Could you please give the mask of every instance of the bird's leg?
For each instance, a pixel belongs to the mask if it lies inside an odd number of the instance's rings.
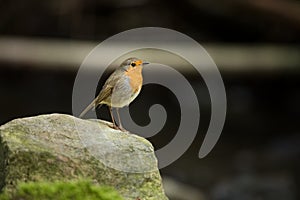
[[[123,127],[121,121],[119,113],[119,108],[116,108],[117,116],[118,116],[119,128],[121,131],[126,131]]]
[[[108,106],[109,108],[111,119],[112,117],[113,127],[111,127],[115,129],[119,127],[116,125],[114,117],[112,111],[112,107],[110,106]]]

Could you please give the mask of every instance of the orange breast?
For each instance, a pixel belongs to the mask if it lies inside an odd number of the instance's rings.
[[[133,93],[138,92],[142,86],[143,81],[142,72],[142,68],[140,67],[134,67],[136,68],[132,68],[126,72],[125,73],[130,79],[130,85]]]

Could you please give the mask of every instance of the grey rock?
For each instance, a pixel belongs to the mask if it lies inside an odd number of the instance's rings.
[[[9,191],[14,189],[18,181],[41,181],[70,180],[84,178],[92,179],[96,183],[115,187],[125,199],[161,200],[168,199],[165,195],[163,189],[160,175],[157,166],[157,162],[152,145],[145,139],[128,132],[122,132],[109,127],[110,123],[100,120],[83,120],[69,115],[59,114],[50,114],[18,119],[12,121],[0,127],[0,188]]]

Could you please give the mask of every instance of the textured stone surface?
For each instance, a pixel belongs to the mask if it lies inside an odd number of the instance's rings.
[[[57,114],[51,114],[14,120],[0,127],[0,187],[9,191],[14,189],[18,181],[40,181],[69,180],[81,178],[89,178],[97,183],[115,187],[125,199],[139,199],[148,200],[167,199],[162,188],[161,178],[157,167],[157,163],[152,145],[145,139],[130,133],[111,129],[108,122],[97,120],[82,120],[69,115]]]

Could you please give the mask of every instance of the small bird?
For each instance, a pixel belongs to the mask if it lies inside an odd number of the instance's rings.
[[[119,108],[127,106],[137,97],[141,90],[143,82],[142,70],[143,66],[149,63],[137,58],[132,57],[125,60],[109,77],[106,81],[102,89],[99,94],[82,112],[79,117],[82,118],[90,109],[95,108],[102,105],[102,104],[106,104],[109,108],[109,109],[113,124],[113,128],[121,130],[125,130],[122,125],[119,114]],[[118,116],[119,126],[117,126],[114,118],[112,112],[112,108],[116,108],[117,116]]]

